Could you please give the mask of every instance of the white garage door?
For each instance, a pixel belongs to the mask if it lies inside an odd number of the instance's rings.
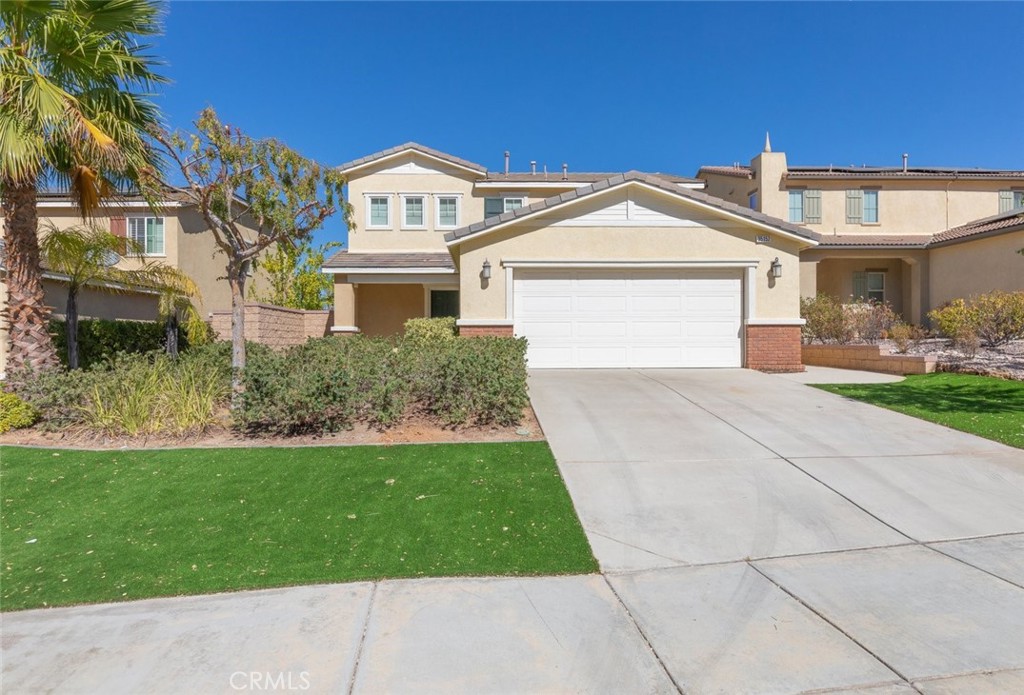
[[[517,269],[514,274],[514,322],[516,335],[528,338],[528,359],[530,368],[705,367],[741,367],[741,271],[597,271],[589,270],[529,271]]]

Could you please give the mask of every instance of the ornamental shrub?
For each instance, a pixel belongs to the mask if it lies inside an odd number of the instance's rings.
[[[422,412],[451,427],[468,423],[510,425],[519,421],[528,401],[526,387],[525,340],[508,338],[468,338],[458,337],[430,340],[337,336],[315,339],[281,353],[250,354],[243,378],[245,388],[234,414],[235,426],[244,432],[287,435],[328,432],[348,428],[359,421],[383,429],[393,425],[410,412]]]
[[[843,306],[845,332],[862,341],[871,344],[877,343],[899,319],[889,304],[882,302],[868,302],[864,303],[847,304]]]
[[[143,353],[163,350],[165,346],[164,326],[161,322],[125,320],[80,319],[78,332],[80,365],[83,369],[114,357],[117,353]],[[63,365],[66,366],[67,352],[66,326],[63,320],[53,319],[50,324],[50,331],[53,336],[58,353]],[[183,328],[179,327],[179,350],[188,349],[188,340]]]
[[[39,414],[33,407],[14,394],[7,392],[0,392],[0,434],[5,433],[11,430],[29,427],[38,420]]]
[[[822,343],[833,342],[844,344],[850,342],[853,336],[846,320],[842,304],[838,298],[827,294],[819,294],[812,298],[801,298],[800,305],[800,315],[805,321],[802,331],[802,336],[805,342],[812,343],[816,340]]]
[[[404,343],[418,345],[431,345],[437,343],[445,343],[453,341],[456,336],[456,319],[452,317],[442,317],[438,318],[413,318],[406,321],[404,325]]]
[[[958,336],[972,333],[987,347],[998,347],[1011,341],[1024,338],[1024,292],[1005,293],[1000,290],[971,297],[968,301],[958,298],[944,306],[929,313],[929,318],[934,322],[941,333],[955,341]]]
[[[895,346],[895,352],[898,354],[906,354],[910,349],[918,344],[925,336],[925,332],[921,327],[914,325],[905,323],[900,320],[893,324],[889,330],[889,337],[893,342]]]

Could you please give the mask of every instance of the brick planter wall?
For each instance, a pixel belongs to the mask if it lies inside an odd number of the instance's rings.
[[[909,374],[926,374],[936,371],[937,358],[932,355],[904,355],[883,353],[880,345],[802,345],[803,362],[808,365],[862,370],[902,375]]]
[[[788,325],[747,325],[746,330],[746,368],[767,372],[800,372],[804,371],[801,353],[801,327]]]
[[[305,343],[309,337],[321,337],[328,335],[332,320],[332,312],[328,310],[300,310],[259,303],[245,304],[245,338],[250,341],[262,343],[278,349]],[[231,340],[231,310],[218,310],[210,313],[211,325],[219,340]]]
[[[496,325],[494,326],[459,326],[459,336],[472,337],[513,337],[513,325]]]

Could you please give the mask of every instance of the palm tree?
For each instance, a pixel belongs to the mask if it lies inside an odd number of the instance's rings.
[[[136,188],[155,201],[158,174],[163,164],[159,154],[148,142],[147,132],[159,125],[159,112],[147,96],[153,85],[166,80],[153,71],[157,64],[137,38],[159,34],[160,8],[154,0],[3,0],[0,4],[0,174],[5,230],[4,258],[0,258],[7,274],[10,340],[9,368],[46,368],[57,365],[55,349],[47,331],[48,311],[43,302],[36,208],[39,187],[56,187],[69,190],[84,219],[92,216],[107,197]]]
[[[174,267],[155,261],[144,262],[136,269],[124,269],[115,267],[126,248],[131,255],[141,254],[142,250],[133,242],[94,226],[79,226],[61,230],[51,225],[44,230],[41,248],[47,269],[63,276],[67,286],[65,321],[68,368],[75,369],[79,368],[78,340],[78,295],[84,287],[91,286],[112,292],[128,292],[133,290],[146,289],[159,293],[160,316],[174,331],[174,339],[168,342],[167,349],[174,355],[177,351],[177,325],[179,313],[192,309],[193,319],[197,316],[189,299],[199,297],[199,289],[190,277]]]

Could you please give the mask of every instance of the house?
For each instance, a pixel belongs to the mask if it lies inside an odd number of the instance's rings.
[[[777,371],[800,370],[799,254],[818,245],[817,234],[804,227],[707,194],[701,180],[659,173],[576,173],[563,164],[560,170],[515,172],[497,171],[415,143],[407,143],[342,165],[357,227],[349,232],[349,248],[328,259],[323,270],[335,279],[335,333],[395,334],[411,317],[456,316],[460,332],[466,335],[514,335],[528,337],[530,367],[749,367]]]
[[[93,223],[118,235],[133,239],[144,250],[143,258],[121,257],[116,266],[128,269],[138,266],[143,260],[157,260],[182,270],[195,281],[202,295],[193,302],[204,317],[212,311],[230,309],[231,299],[228,284],[222,279],[225,274],[225,259],[218,252],[214,239],[200,213],[171,189],[155,211],[140,196],[128,196],[118,199],[100,211]],[[94,286],[85,288],[78,297],[79,316],[83,318],[134,320],[156,320],[158,316],[158,294],[149,288]],[[82,224],[81,216],[67,194],[42,192],[38,197],[37,210],[41,231],[51,224],[61,229]],[[63,318],[66,302],[66,278],[44,267],[43,281],[46,304],[53,308],[54,317]],[[0,311],[0,375],[4,372],[8,347],[8,334],[5,312]],[[7,288],[0,269],[0,310],[7,307]]]
[[[1024,206],[1024,170],[968,169],[909,167],[907,154],[899,167],[835,166],[790,166],[784,152],[773,152],[767,137],[764,149],[748,165],[704,166],[697,172],[709,194],[800,225],[819,234],[820,244],[801,253],[801,295],[825,293],[844,298],[886,301],[909,322],[925,324],[928,311],[956,297],[994,290],[1024,290],[1024,258],[1012,252],[1024,246],[1024,233],[1017,224],[992,224],[1000,217]]]

